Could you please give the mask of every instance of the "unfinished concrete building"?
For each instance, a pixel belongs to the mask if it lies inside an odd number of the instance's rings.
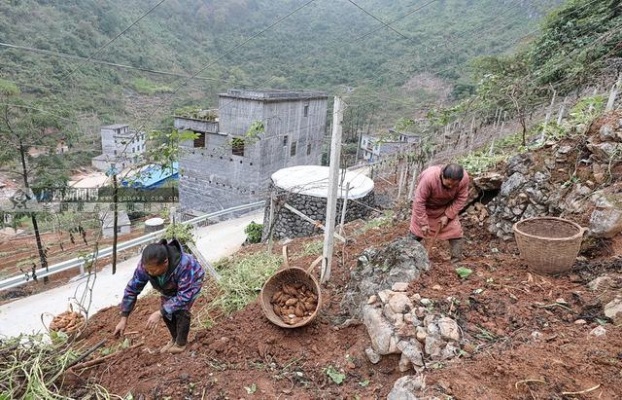
[[[327,94],[320,92],[267,90],[231,90],[219,95],[219,107],[217,112],[205,112],[191,116],[175,116],[175,129],[192,131],[198,135],[196,139],[182,143],[182,149],[179,162],[180,172],[179,194],[181,211],[188,216],[212,212],[264,199],[269,187],[270,176],[279,169],[300,165],[320,165],[327,118]]]
[[[130,129],[128,124],[113,124],[115,125],[102,126],[101,129],[102,154],[92,159],[92,165],[96,168],[102,171],[108,171],[113,166],[119,171],[142,163],[146,146],[145,133],[135,131]]]

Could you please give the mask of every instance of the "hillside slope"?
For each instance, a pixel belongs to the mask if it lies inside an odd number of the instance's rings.
[[[501,399],[615,399],[622,383],[619,372],[622,365],[622,331],[619,321],[613,323],[602,311],[622,289],[622,238],[619,233],[611,239],[584,238],[580,256],[572,271],[555,276],[538,274],[521,259],[514,240],[502,240],[488,233],[486,214],[474,207],[463,216],[467,240],[466,257],[461,266],[471,269],[472,274],[461,278],[450,264],[447,243],[436,243],[428,252],[432,267],[408,286],[406,293],[413,302],[416,310],[429,318],[448,317],[456,321],[460,328],[459,348],[449,357],[426,356],[421,373],[400,372],[398,354],[385,355],[374,365],[366,353],[370,340],[366,327],[355,319],[347,305],[356,290],[355,272],[361,268],[361,254],[375,254],[402,243],[407,233],[409,209],[398,209],[392,218],[353,222],[344,229],[349,242],[337,249],[331,281],[322,289],[323,303],[317,320],[305,327],[291,330],[276,327],[264,317],[257,302],[227,317],[217,317],[212,328],[196,327],[191,334],[192,342],[187,352],[175,356],[161,355],[156,351],[166,336],[163,326],[152,332],[143,329],[144,319],[159,305],[156,297],[140,300],[128,330],[135,332],[126,338],[134,346],[124,350],[111,334],[118,317],[116,308],[105,310],[92,317],[80,343],[83,348],[103,340],[107,349],[118,348],[115,354],[88,368],[77,367],[66,374],[66,390],[75,394],[88,382],[97,382],[115,394],[137,398],[227,399],[232,398],[363,399],[386,399],[399,377],[417,377],[405,385],[418,398]],[[297,239],[290,243],[291,265],[308,266],[316,255],[307,253],[308,245],[322,238]],[[553,156],[557,145],[531,151],[535,170],[546,170],[545,160]],[[622,174],[617,174],[600,186],[614,189],[622,185]],[[585,226],[590,210],[566,216]],[[563,144],[578,147],[583,135],[565,137]],[[212,299],[215,293],[211,288],[200,301],[196,313]],[[552,177],[550,183],[559,189],[566,183],[565,176]],[[377,191],[390,193],[395,185],[378,182]],[[262,244],[243,249],[246,254],[265,251]],[[597,137],[602,123],[596,122],[587,137]],[[613,113],[606,120],[620,119],[622,115]],[[505,164],[494,170],[503,175]],[[580,184],[594,177],[585,174]],[[558,169],[571,168],[573,160]],[[622,159],[616,158],[614,164],[622,164]]]

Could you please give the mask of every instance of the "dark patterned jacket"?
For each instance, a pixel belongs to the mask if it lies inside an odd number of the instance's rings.
[[[141,260],[136,269],[133,276],[126,286],[121,304],[121,315],[128,316],[135,307],[137,296],[141,293],[147,282],[151,283],[152,287],[161,294],[161,313],[170,320],[174,312],[182,310],[189,311],[200,292],[205,274],[204,270],[192,255],[186,254],[177,240],[167,243],[163,239],[163,245],[167,246],[169,265],[167,272],[163,276],[153,277],[147,273]]]

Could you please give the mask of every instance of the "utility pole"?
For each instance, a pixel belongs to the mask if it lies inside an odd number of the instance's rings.
[[[335,227],[335,221],[337,214],[336,206],[337,202],[339,180],[340,158],[342,130],[343,116],[343,104],[341,98],[335,97],[334,101],[333,122],[333,130],[331,140],[331,148],[329,170],[329,182],[325,225],[322,269],[320,279],[322,284],[330,280],[332,258],[334,241],[333,234]]]
[[[118,227],[118,185],[116,165],[113,163],[110,168],[110,172],[112,176],[113,190],[113,232],[112,255],[112,272],[113,276],[116,273],[117,261]]]

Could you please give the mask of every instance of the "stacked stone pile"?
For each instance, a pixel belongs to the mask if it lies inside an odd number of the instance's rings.
[[[413,369],[418,372],[422,372],[427,361],[444,361],[458,356],[461,351],[461,335],[459,327],[455,320],[429,311],[428,307],[432,305],[432,301],[416,294],[410,297],[405,292],[408,284],[404,282],[393,284],[393,288],[381,291],[376,295],[371,295],[362,311],[362,320],[366,327],[371,340],[371,347],[366,349],[367,356],[372,363],[378,363],[382,355],[393,354],[401,354],[399,365],[399,371],[404,372]]]

